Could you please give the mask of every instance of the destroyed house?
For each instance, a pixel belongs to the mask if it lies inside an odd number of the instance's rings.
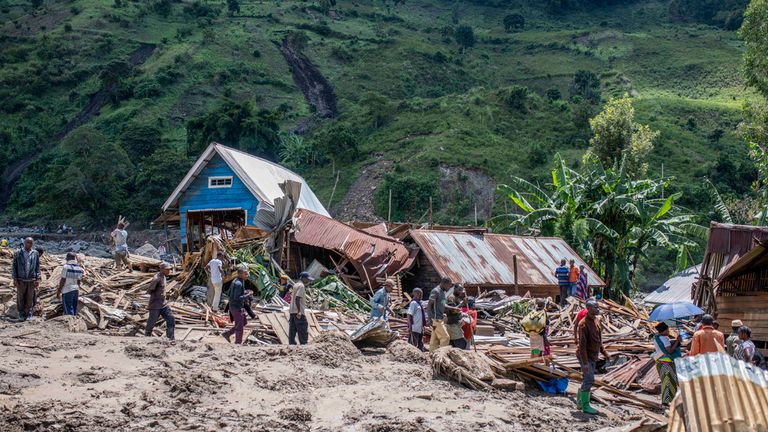
[[[715,315],[723,327],[728,327],[730,321],[738,319],[752,329],[752,338],[758,341],[768,342],[768,227],[727,224],[711,222],[706,250],[699,277],[694,286],[694,302],[707,311]]]
[[[524,295],[528,291],[533,297],[550,297],[554,300],[560,294],[554,271],[561,259],[574,259],[577,266],[585,265],[589,287],[603,287],[605,283],[570,247],[563,239],[551,237],[531,237],[483,233],[422,230],[410,230],[410,236],[421,251],[415,265],[410,271],[413,275],[405,283],[412,287],[431,288],[437,285],[442,277],[448,277],[455,283],[463,284],[471,296],[486,290],[504,289],[508,294]]]
[[[288,181],[301,183],[301,193],[296,207],[307,209],[328,217],[328,213],[302,177],[277,164],[241,151],[216,143],[211,143],[162,206],[162,214],[154,223],[180,227],[182,251],[197,251],[205,242],[206,235],[221,234],[226,237],[230,236],[241,227],[254,225],[254,218],[259,207],[272,206],[275,199],[285,196],[281,185]]]

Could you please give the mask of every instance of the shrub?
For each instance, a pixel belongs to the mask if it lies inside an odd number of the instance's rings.
[[[389,199],[389,193],[392,192],[392,220],[401,221],[417,220],[428,210],[430,197],[432,197],[433,211],[437,211],[440,207],[439,181],[437,176],[412,174],[406,175],[399,173],[387,173],[375,193],[374,202],[377,214],[383,217],[388,217]]]
[[[553,101],[560,100],[562,97],[560,90],[556,88],[551,88],[547,90],[545,94],[546,96],[549,101]]]

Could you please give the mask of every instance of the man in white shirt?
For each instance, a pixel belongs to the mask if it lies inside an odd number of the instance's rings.
[[[206,266],[205,270],[209,277],[209,285],[207,293],[207,303],[214,311],[218,311],[223,287],[223,263],[224,253],[219,252],[216,258],[210,260]]]
[[[56,297],[62,299],[64,311],[64,315],[77,315],[77,308],[80,284],[84,273],[82,268],[77,261],[76,254],[70,251],[66,256],[66,264],[62,267],[60,281],[56,293]]]
[[[408,318],[409,338],[409,343],[413,345],[423,352],[424,350],[423,334],[426,323],[426,314],[421,302],[423,293],[419,287],[412,290],[412,300],[407,311]]]
[[[302,272],[299,277],[300,282],[294,283],[289,313],[290,314],[289,323],[289,332],[288,336],[290,345],[296,345],[296,336],[298,336],[299,344],[304,345],[308,343],[308,323],[305,312],[306,306],[306,300],[305,285],[314,280],[307,272]]]
[[[128,234],[123,223],[118,223],[117,227],[111,234],[115,248],[115,265],[117,270],[121,270],[125,266],[131,272],[131,266],[129,260],[129,253],[127,243],[127,238]]]

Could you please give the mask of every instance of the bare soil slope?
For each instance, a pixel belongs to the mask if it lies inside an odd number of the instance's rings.
[[[408,363],[385,351],[362,354],[342,334],[332,333],[322,336],[317,344],[301,347],[270,346],[260,347],[227,345],[221,337],[201,342],[181,342],[175,345],[156,338],[120,338],[80,332],[83,324],[59,318],[50,321],[0,325],[0,431],[76,430],[80,431],[167,430],[343,431],[510,431],[593,430],[630,421],[633,416],[613,406],[605,416],[589,417],[577,412],[573,402],[566,397],[552,397],[533,392],[492,393],[471,391],[434,377],[424,362]]]

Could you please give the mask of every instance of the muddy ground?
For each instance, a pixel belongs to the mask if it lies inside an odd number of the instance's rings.
[[[578,412],[570,398],[548,396],[538,392],[475,392],[434,377],[424,357],[383,351],[360,352],[341,333],[324,335],[318,343],[303,347],[230,345],[216,335],[199,342],[180,342],[174,345],[158,338],[121,338],[83,332],[83,324],[58,319],[0,326],[0,431],[10,431],[197,430],[421,432],[426,431],[586,431],[624,424],[638,417],[618,407],[600,407],[607,414],[591,417]]]

